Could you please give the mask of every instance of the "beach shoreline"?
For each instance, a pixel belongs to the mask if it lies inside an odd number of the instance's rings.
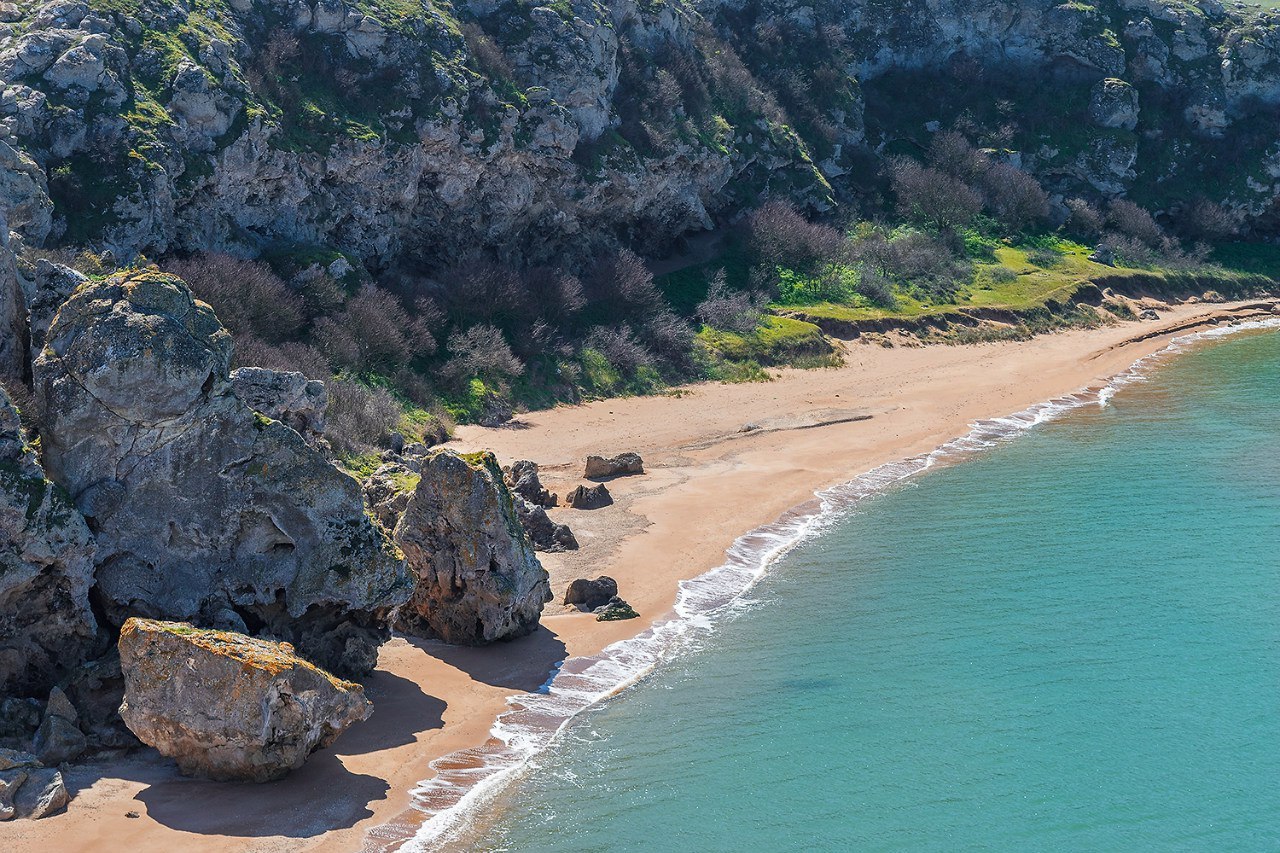
[[[731,544],[814,501],[814,495],[890,463],[927,454],[969,431],[969,425],[1087,389],[1098,390],[1113,377],[1213,318],[1268,316],[1265,305],[1171,305],[1159,321],[1063,332],[1022,342],[892,349],[851,342],[844,368],[783,372],[770,384],[690,386],[662,396],[607,400],[522,415],[516,425],[495,429],[461,427],[452,445],[460,450],[493,449],[504,464],[523,458],[540,463],[546,485],[562,495],[579,482],[585,455],[637,451],[645,458],[647,474],[609,481],[615,505],[595,511],[552,510],[555,520],[570,523],[583,548],[578,552],[543,556],[558,601],[548,605],[543,628],[528,638],[477,650],[396,638],[384,647],[378,671],[368,684],[376,714],[284,781],[256,787],[185,780],[150,750],[118,762],[72,767],[68,781],[77,793],[66,814],[20,826],[0,824],[0,836],[39,850],[98,850],[104,839],[139,853],[174,849],[252,851],[398,849],[428,815],[415,806],[414,787],[433,776],[432,761],[465,782],[468,763],[480,763],[501,744],[490,732],[512,697],[538,690],[562,664],[566,672],[671,618],[683,583],[720,567]],[[609,574],[642,619],[600,624],[557,603],[570,579]],[[419,804],[450,806],[441,792],[459,793],[456,787],[421,792]]]

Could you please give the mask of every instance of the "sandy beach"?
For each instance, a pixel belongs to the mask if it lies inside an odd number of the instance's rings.
[[[492,449],[503,464],[526,458],[541,465],[543,483],[562,496],[580,483],[585,456],[635,450],[645,458],[646,474],[609,481],[615,504],[599,510],[554,509],[552,518],[570,524],[582,548],[569,554],[541,555],[558,601],[548,605],[540,631],[518,641],[475,650],[396,637],[382,649],[378,671],[366,684],[376,713],[283,781],[255,786],[188,780],[150,749],[121,760],[70,767],[67,782],[75,797],[64,814],[36,822],[0,823],[4,848],[43,851],[343,851],[395,849],[416,823],[411,794],[415,784],[434,775],[432,761],[485,743],[509,696],[537,689],[563,660],[594,655],[611,643],[634,635],[671,613],[679,582],[716,567],[736,537],[813,498],[813,494],[884,463],[932,450],[981,419],[1013,413],[1039,402],[1100,384],[1210,318],[1269,316],[1268,305],[1254,302],[1232,305],[1179,305],[1160,310],[1161,320],[1041,336],[1029,341],[960,346],[892,347],[847,341],[844,367],[809,371],[782,370],[768,383],[687,386],[659,396],[610,400],[526,414],[504,428],[460,427],[452,445],[461,450]],[[615,577],[622,595],[643,617],[603,624],[558,604],[574,577]]]

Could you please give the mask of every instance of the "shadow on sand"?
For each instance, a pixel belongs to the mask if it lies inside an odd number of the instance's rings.
[[[523,637],[482,647],[471,647],[448,645],[438,641],[407,637],[407,641],[431,656],[466,673],[474,680],[494,686],[528,692],[537,692],[558,669],[567,656],[567,649],[558,636],[541,625],[536,631]]]
[[[442,727],[446,702],[424,693],[416,683],[384,671],[377,671],[365,680],[366,694],[375,706],[374,715],[345,732],[334,745],[314,753],[304,766],[281,780],[262,784],[222,783],[181,777],[167,760],[158,758],[142,771],[150,785],[135,796],[144,803],[149,817],[168,827],[187,832],[245,837],[280,835],[295,838],[307,838],[352,826],[374,814],[368,805],[387,796],[389,785],[378,777],[350,772],[337,757],[372,753],[413,742],[420,732]]]

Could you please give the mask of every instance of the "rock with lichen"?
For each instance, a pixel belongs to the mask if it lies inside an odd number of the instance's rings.
[[[443,449],[424,459],[420,479],[395,529],[395,537],[418,580],[411,600],[397,611],[396,627],[410,633],[455,643],[477,645],[524,635],[536,629],[544,604],[552,599],[547,572],[542,568],[522,527],[498,464],[491,453],[459,454]]]
[[[94,545],[90,530],[65,491],[49,481],[23,434],[18,414],[4,389],[0,389],[0,696],[43,696],[59,679],[84,659],[93,647],[98,629],[89,604],[89,590],[93,583]]]
[[[302,766],[312,752],[331,743],[351,725],[368,718],[373,709],[360,685],[343,681],[298,656],[290,644],[257,639],[230,632],[194,629],[190,624],[130,618],[122,628],[119,645],[126,689],[120,716],[139,739],[175,761],[184,774],[219,780],[261,782],[277,779]]]
[[[96,582],[104,616],[116,626],[135,615],[229,625],[292,640],[313,659],[343,674],[367,673],[375,664],[377,646],[386,635],[384,614],[407,598],[411,587],[401,556],[367,515],[359,485],[312,448],[293,429],[255,413],[235,396],[229,378],[231,338],[208,306],[194,299],[185,284],[174,276],[149,270],[124,273],[81,287],[60,310],[34,368],[35,393],[41,411],[44,458],[51,477],[65,487],[97,536]]]

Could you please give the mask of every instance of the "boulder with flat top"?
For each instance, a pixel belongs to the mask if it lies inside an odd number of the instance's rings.
[[[338,678],[298,656],[292,646],[225,631],[197,629],[186,623],[130,618],[121,629],[119,648],[126,693],[119,713],[137,738],[174,760],[183,774],[218,780],[262,782],[277,779],[302,766],[312,751],[330,744],[351,725],[368,718],[373,709],[361,686]]]
[[[606,479],[616,477],[643,474],[644,470],[642,458],[634,452],[627,452],[611,457],[603,457],[595,455],[588,456],[586,460],[585,477],[589,479]]]

